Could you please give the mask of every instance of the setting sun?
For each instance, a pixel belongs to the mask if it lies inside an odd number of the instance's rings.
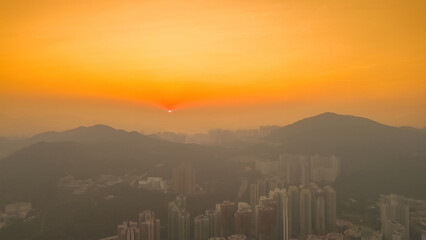
[[[288,240],[337,239],[399,240],[426,239],[426,0],[64,0],[0,0],[0,240],[65,240],[69,239],[130,240]]]
[[[426,90],[425,71],[425,1],[412,1],[409,5],[399,1],[297,1],[199,1],[195,2],[175,1],[52,1],[38,2],[22,0],[5,2],[1,8],[0,69],[0,88],[1,114],[24,121],[27,108],[44,110],[33,116],[39,120],[37,129],[43,129],[49,114],[60,114],[68,124],[77,123],[72,120],[84,121],[96,109],[106,114],[113,114],[112,123],[127,127],[139,123],[129,109],[139,108],[141,113],[149,113],[153,117],[143,120],[154,129],[161,120],[151,113],[164,109],[181,109],[180,120],[168,125],[175,129],[188,129],[199,130],[214,126],[217,122],[198,114],[208,108],[210,112],[225,117],[224,111],[239,113],[253,119],[255,125],[258,109],[271,118],[269,123],[278,123],[271,117],[292,119],[323,111],[334,110],[386,119],[396,111],[400,112],[399,117],[387,121],[393,124],[422,126],[426,119],[424,95]],[[177,125],[192,117],[201,117],[199,123],[189,126]],[[8,132],[14,120],[3,120]],[[122,113],[135,121],[121,119]],[[393,112],[386,108],[393,105]],[[300,106],[299,110],[294,110],[293,106]]]

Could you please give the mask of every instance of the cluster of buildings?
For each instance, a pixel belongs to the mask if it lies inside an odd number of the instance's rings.
[[[208,136],[209,144],[214,145],[225,146],[233,143],[239,141],[254,141],[259,138],[263,135],[266,136],[266,128],[276,128],[273,126],[262,126],[258,129],[242,129],[234,131],[225,129],[212,129],[208,131]]]
[[[380,195],[380,210],[381,228],[383,240],[406,240],[410,239],[419,240],[426,240],[426,201],[410,199],[399,195],[389,194],[391,195]]]
[[[182,194],[188,196],[193,195],[195,192],[195,171],[193,170],[192,163],[188,161],[185,161],[174,168],[173,167],[172,174],[172,191],[176,193]]]
[[[117,226],[117,237],[113,239],[124,240],[160,240],[160,221],[155,215],[154,211],[147,210],[139,214],[139,221],[137,222],[129,221],[125,221],[121,224]]]
[[[286,188],[266,189],[263,180],[250,185],[250,203],[226,201],[216,204],[215,208],[207,210],[202,214],[194,217],[187,211],[187,201],[185,195],[178,195],[174,201],[168,203],[167,237],[160,238],[160,221],[152,211],[145,211],[139,214],[139,222],[126,221],[117,226],[117,236],[106,239],[111,240],[158,240],[162,239],[175,240],[291,240],[295,239],[320,240],[426,240],[426,201],[411,199],[396,195],[381,195],[379,204],[380,208],[381,231],[367,230],[353,224],[349,220],[337,219],[336,212],[336,192],[331,186],[320,187],[315,183],[299,186],[290,186]],[[266,191],[267,195],[261,195]]]
[[[214,208],[206,210],[200,215],[192,216],[187,209],[187,197],[195,194],[195,173],[190,162],[184,162],[176,166],[172,171],[171,187],[174,192],[179,194],[174,201],[168,203],[167,236],[168,240],[287,240],[295,239],[323,240],[406,240],[411,239],[426,240],[426,202],[410,199],[395,195],[381,195],[379,204],[380,208],[381,231],[366,231],[346,220],[337,219],[336,202],[336,191],[328,184],[333,182],[340,173],[340,159],[334,156],[327,157],[317,156],[280,155],[279,161],[274,162],[279,170],[284,173],[280,178],[266,178],[249,184],[249,202],[240,202],[224,201],[216,204]],[[139,215],[139,222],[126,221],[119,225],[116,240],[160,240],[160,221],[152,211],[145,211]],[[158,178],[149,178],[142,183],[149,185],[153,188],[161,188],[163,179]]]
[[[168,240],[187,240],[228,239],[287,240],[293,238],[305,238],[311,235],[325,236],[329,233],[334,233],[336,229],[336,192],[329,186],[320,189],[316,184],[298,187],[293,185],[287,189],[283,188],[271,189],[266,195],[261,195],[262,190],[260,185],[251,183],[250,190],[251,203],[225,201],[216,204],[215,208],[206,210],[204,214],[196,216],[192,219],[190,214],[186,209],[186,197],[182,195],[169,203]]]
[[[381,228],[384,240],[409,240],[409,203],[399,196],[395,195],[380,195],[380,208]]]
[[[230,239],[237,240],[248,239],[246,234],[244,232],[250,231],[252,214],[250,206],[246,203],[235,203],[230,201],[226,201],[216,204],[215,209],[206,210],[205,213],[197,216],[192,219],[190,214],[186,209],[186,197],[182,195],[178,195],[175,200],[169,203],[168,214],[168,240],[189,240]]]
[[[272,132],[280,128],[279,126],[273,125],[271,126],[261,126],[256,129],[240,129],[235,131],[224,129],[213,129],[208,131],[209,143],[215,145],[227,145],[233,142],[240,141],[255,141],[262,138],[269,136]]]
[[[329,184],[334,182],[340,173],[340,159],[334,155],[330,156],[322,156],[316,155],[312,156],[296,155],[281,154],[279,157],[279,168],[281,172],[285,174],[286,178],[286,185],[305,185],[311,182],[314,182],[324,184]]]
[[[277,239],[289,239],[293,237],[305,237],[312,234],[323,235],[335,231],[336,213],[336,192],[332,187],[328,186],[321,188],[315,183],[297,186],[293,185],[287,188],[277,189],[269,191],[269,197],[264,196],[266,186],[264,181],[259,181],[250,185],[250,204],[257,214],[265,210],[264,203],[276,201],[280,214],[278,217],[279,230]],[[283,215],[281,218],[281,211]]]
[[[160,138],[169,141],[183,143],[193,143],[205,145],[211,145],[226,146],[233,143],[241,141],[256,141],[271,134],[275,130],[279,129],[279,126],[274,125],[270,126],[261,126],[256,129],[241,129],[237,130],[219,129],[212,129],[207,132],[209,133],[201,133],[193,135],[188,135],[180,133],[168,132],[161,132],[154,134]]]
[[[278,160],[260,159],[256,159],[254,162],[254,166],[257,171],[264,175],[280,175],[284,177],[284,184],[289,185],[303,185],[311,183],[309,182],[314,182],[322,184],[332,184],[340,174],[340,159],[336,156],[326,156],[312,155],[314,156],[297,155],[281,154]]]
[[[335,180],[328,175],[338,176],[339,170],[339,160],[336,156],[328,157],[314,156],[310,157],[286,155],[282,155],[277,163],[280,170],[285,173],[286,180],[281,183],[262,180],[250,185],[250,203],[225,201],[216,204],[215,208],[207,210],[202,214],[194,217],[187,211],[186,197],[195,194],[195,174],[191,162],[187,161],[181,163],[172,170],[171,188],[173,192],[180,194],[168,206],[168,216],[167,231],[169,240],[195,240],[218,239],[250,239],[267,240],[299,238],[304,238],[316,236],[325,236],[329,233],[335,233],[336,215],[336,193],[331,186],[320,187],[315,183],[311,182],[311,172],[314,179],[322,183],[327,183]],[[136,236],[124,240],[142,240],[141,222],[124,222],[118,229],[126,229],[126,235],[121,231],[121,236]],[[155,188],[161,187],[162,179],[150,178],[142,183]],[[129,230],[132,234],[128,235]]]

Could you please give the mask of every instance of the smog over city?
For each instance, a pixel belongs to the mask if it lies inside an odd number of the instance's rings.
[[[426,240],[426,0],[250,0],[123,0],[63,0],[2,0],[0,4],[0,240]]]

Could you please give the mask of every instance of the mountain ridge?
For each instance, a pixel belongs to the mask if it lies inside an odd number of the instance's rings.
[[[88,178],[102,174],[124,174],[131,173],[142,174],[150,171],[155,176],[170,177],[171,169],[181,161],[191,160],[202,178],[212,181],[216,179],[235,179],[234,164],[228,159],[240,155],[263,156],[270,159],[278,159],[278,154],[282,153],[312,155],[314,154],[329,155],[335,154],[341,158],[342,175],[335,188],[343,195],[353,197],[358,193],[374,197],[382,191],[389,191],[389,185],[397,186],[394,190],[414,197],[421,195],[422,183],[426,181],[426,177],[421,170],[426,168],[426,134],[402,128],[388,126],[365,118],[331,113],[324,113],[319,115],[304,119],[276,130],[262,142],[240,148],[223,148],[170,142],[149,137],[138,133],[119,130],[103,125],[97,125],[89,127],[81,127],[62,132],[52,132],[36,135],[26,144],[32,143],[11,154],[0,161],[0,192],[4,193],[0,198],[0,203],[7,201],[33,200],[31,196],[37,196],[41,199],[56,191],[58,179],[67,175],[72,175],[78,178]],[[391,176],[400,176],[396,180]],[[399,179],[406,179],[402,183]],[[164,166],[159,169],[157,165]]]
[[[341,115],[328,112],[300,120],[286,126],[280,128],[272,132],[270,136],[266,138],[266,142],[281,143],[289,147],[293,146],[295,151],[299,151],[303,150],[293,145],[305,143],[303,147],[308,147],[320,153],[324,150],[334,148],[336,149],[352,147],[354,151],[371,148],[389,148],[396,150],[424,153],[426,148],[426,134],[402,128],[389,126],[366,118],[349,115]]]
[[[138,138],[143,138],[148,137],[135,131],[130,131],[130,132],[120,129],[116,129],[106,125],[102,124],[96,124],[88,127],[84,126],[80,126],[76,128],[64,131],[59,132],[55,131],[50,131],[37,134],[29,138],[29,140],[34,141],[65,141],[69,140],[78,141],[94,141],[117,140],[122,140],[126,137]]]

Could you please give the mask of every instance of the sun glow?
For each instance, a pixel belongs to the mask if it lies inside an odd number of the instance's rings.
[[[244,107],[262,108],[266,104],[327,106],[326,112],[350,104],[349,109],[366,109],[373,113],[388,111],[382,106],[392,106],[406,113],[406,119],[417,119],[418,124],[426,122],[425,104],[426,74],[425,67],[426,57],[424,24],[426,20],[426,1],[414,0],[407,4],[403,1],[392,0],[362,1],[353,0],[345,1],[259,1],[224,0],[214,1],[111,1],[40,1],[18,0],[5,3],[0,9],[0,105],[3,113],[13,115],[17,105],[22,103],[22,109],[45,109],[47,102],[37,107],[35,103],[44,101],[58,103],[56,107],[64,109],[57,100],[66,98],[70,102],[105,103],[135,104],[141,107],[153,107],[160,112],[179,109],[179,115],[187,110],[221,107],[233,107],[237,112]]]

